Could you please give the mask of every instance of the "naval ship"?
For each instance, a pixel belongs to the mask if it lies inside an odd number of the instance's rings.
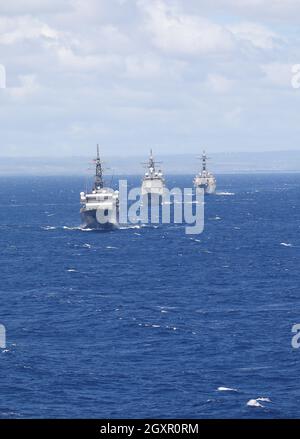
[[[148,163],[143,163],[147,169],[142,182],[142,196],[153,195],[163,196],[164,191],[165,187],[165,182],[163,174],[161,170],[156,171],[156,165],[160,163],[155,161],[152,150],[151,149]]]
[[[97,145],[97,158],[95,159],[96,167],[95,181],[91,192],[80,192],[80,202],[82,205],[81,211],[82,229],[108,230],[113,229],[118,227],[119,207],[119,192],[111,189],[104,186],[103,171],[102,160],[101,162],[99,151],[99,145]]]
[[[207,168],[207,156],[205,151],[203,151],[202,158],[202,171],[195,177],[194,182],[195,187],[198,188],[204,189],[204,193],[207,194],[214,194],[216,190],[216,179],[213,174],[208,171]]]

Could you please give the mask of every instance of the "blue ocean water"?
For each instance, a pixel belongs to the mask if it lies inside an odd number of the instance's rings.
[[[0,178],[0,218],[1,262],[0,322],[7,327],[7,348],[0,350],[0,418],[52,418],[56,417],[117,418],[161,417],[166,418],[258,418],[299,417],[300,389],[300,351],[291,348],[292,325],[300,322],[299,260],[300,194],[300,175],[284,175],[218,176],[218,195],[206,198],[204,234],[189,237],[180,225],[152,227],[129,228],[107,233],[79,231],[79,194],[84,185],[82,178]],[[191,186],[191,177],[171,177],[168,185]],[[269,398],[272,402],[261,402],[262,407],[248,407],[247,401],[259,398]],[[233,388],[237,391],[218,391],[219,387]]]

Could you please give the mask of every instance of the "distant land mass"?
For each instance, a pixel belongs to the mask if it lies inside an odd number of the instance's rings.
[[[260,173],[277,173],[300,172],[300,151],[276,151],[272,152],[235,152],[208,154],[209,158],[209,170],[217,174]],[[92,174],[94,166],[91,157],[65,157],[61,158],[29,157],[0,157],[0,176],[18,175],[23,176],[75,176]],[[163,162],[161,166],[165,174],[194,174],[200,170],[201,163],[195,155],[189,154],[160,155],[158,150],[155,155],[156,159]],[[133,156],[123,157],[107,156],[103,157],[106,168],[107,166],[106,174],[123,175],[139,175],[144,173],[142,162],[147,161],[147,156]]]

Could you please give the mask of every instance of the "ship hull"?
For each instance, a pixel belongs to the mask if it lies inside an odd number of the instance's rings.
[[[155,180],[145,180],[143,181],[141,190],[142,196],[152,195],[161,197],[164,195],[165,187],[163,182],[160,178]]]
[[[203,187],[200,186],[200,188],[204,189],[204,193],[208,195],[211,195],[215,193],[216,191],[216,185],[203,185]]]
[[[207,179],[197,178],[195,180],[195,187],[201,189],[203,189],[205,194],[210,195],[215,194],[216,190],[216,183],[215,179],[213,180],[207,181]]]
[[[99,221],[98,209],[92,209],[86,210],[82,209],[81,212],[81,228],[83,229],[87,229],[107,231],[118,229],[119,227],[118,218],[109,217],[105,223]]]

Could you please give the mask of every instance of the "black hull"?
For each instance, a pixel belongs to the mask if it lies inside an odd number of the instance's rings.
[[[96,210],[81,211],[81,228],[84,229],[90,229],[95,230],[108,231],[118,229],[119,226],[117,222],[112,222],[108,221],[108,222],[103,224],[98,222],[96,212],[97,214],[97,210],[95,209]]]

